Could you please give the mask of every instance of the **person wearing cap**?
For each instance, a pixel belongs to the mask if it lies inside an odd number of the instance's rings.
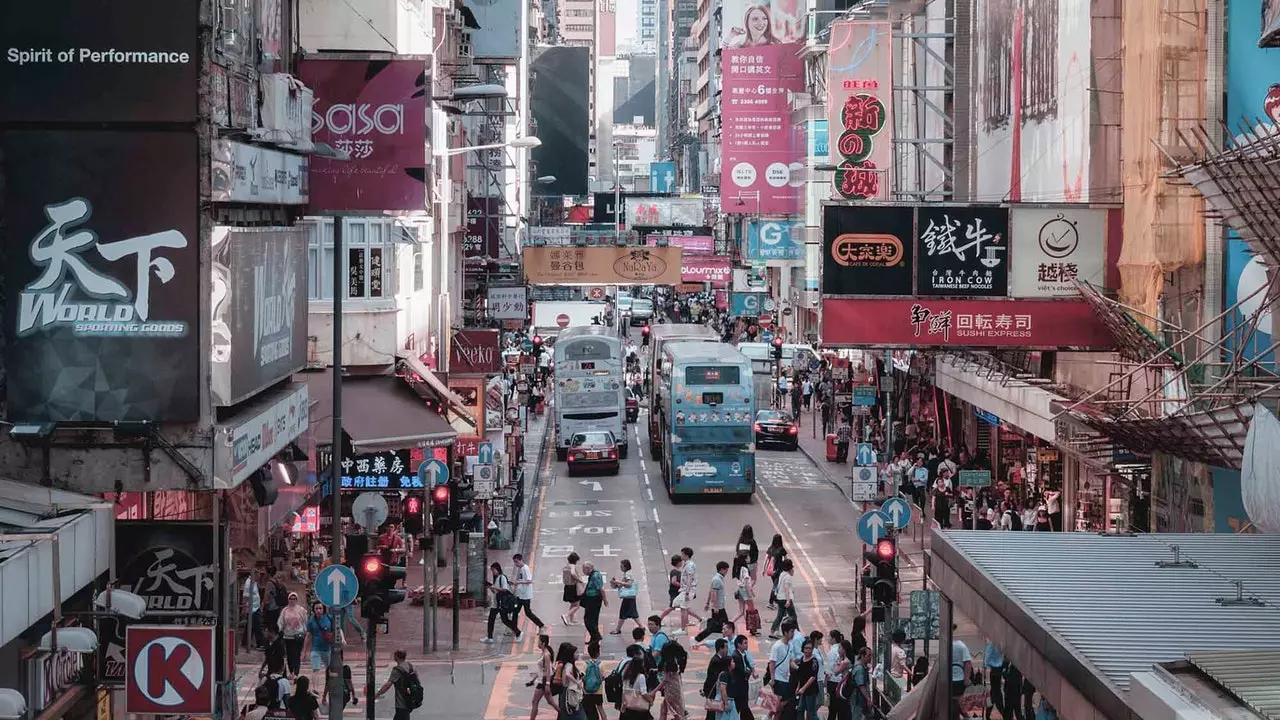
[[[295,679],[300,671],[301,655],[305,643],[308,614],[306,609],[299,601],[297,592],[290,592],[288,596],[288,604],[281,610],[278,622],[278,627],[284,639],[288,667],[291,679]]]

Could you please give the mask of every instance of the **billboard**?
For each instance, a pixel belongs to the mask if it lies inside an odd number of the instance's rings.
[[[676,162],[655,162],[650,162],[650,170],[649,174],[650,180],[649,187],[650,191],[658,193],[670,193],[675,191],[676,167]]]
[[[495,374],[499,372],[501,363],[499,348],[499,330],[474,329],[455,332],[450,346],[450,356],[449,371],[451,375],[464,374]]]
[[[707,223],[704,199],[700,198],[668,198],[644,197],[628,199],[624,203],[626,223],[629,227],[641,226],[654,227],[705,227]]]
[[[114,122],[191,123],[197,121],[200,62],[200,3],[168,0],[121,0],[109,3],[57,0],[49,2],[0,2],[0,70],[0,122],[65,122],[110,123]]]
[[[587,47],[556,47],[537,48],[531,67],[530,111],[542,144],[530,152],[540,174],[554,176],[557,180],[538,189],[541,194],[581,196],[587,193],[591,119],[589,115],[590,79],[590,52]]]
[[[4,223],[0,227],[0,239],[6,251],[3,274],[6,309],[7,418],[12,422],[87,421],[195,421],[200,415],[202,303],[199,276],[199,153],[195,132],[31,131],[0,132],[0,172],[7,180],[3,190]]]
[[[805,148],[796,144],[792,126],[788,92],[803,92],[805,73],[799,50],[804,40],[803,6],[791,0],[758,3],[750,0],[730,0],[723,4],[722,52],[722,129],[721,210],[727,214],[786,215],[798,213],[804,193],[803,155]]]
[[[1002,297],[1007,295],[1009,259],[1009,242],[1008,238],[1009,210],[1003,207],[970,205],[964,206],[923,205],[917,208],[917,294],[924,296]]]
[[[466,227],[462,245],[464,258],[481,258],[498,259],[502,232],[502,199],[495,197],[467,197],[467,214]]]
[[[804,223],[796,221],[777,221],[756,219],[747,222],[746,235],[747,242],[744,257],[748,262],[791,261],[803,260],[805,251],[803,241]]]
[[[766,292],[734,292],[730,293],[729,314],[735,317],[757,317],[763,313],[772,311],[771,300]]]
[[[527,296],[527,288],[522,287],[490,287],[487,291],[487,314],[490,319],[501,320],[516,320],[523,321],[528,317]]]
[[[683,282],[692,283],[711,283],[714,288],[724,288],[728,286],[732,277],[730,262],[728,256],[682,256],[681,277]]]
[[[216,568],[214,529],[208,522],[192,522],[157,520],[136,521],[117,520],[115,524],[116,588],[139,595],[147,602],[146,624],[203,625],[217,625],[218,611],[214,586],[217,577]],[[98,680],[108,684],[124,683],[127,673],[125,660],[126,630],[130,622],[118,616],[99,617]]]
[[[351,157],[345,161],[314,156],[310,170],[310,208],[313,213],[394,211],[422,212],[427,206],[427,107],[431,94],[429,61],[420,58],[366,59],[340,59],[318,56],[301,59],[297,76],[315,92],[312,120],[313,141],[327,144]]]
[[[1052,300],[949,300],[924,298],[878,299],[825,298],[823,303],[822,334],[824,344],[832,346],[989,347],[1016,347],[1105,349],[1114,346],[1114,340],[1086,301]]]
[[[1009,276],[1009,295],[1013,297],[1033,297],[1078,296],[1073,280],[1078,278],[1099,287],[1106,285],[1107,231],[1107,210],[1076,206],[1053,207],[1014,207],[1010,209],[1010,229],[1013,246]]]
[[[473,14],[477,27],[467,27],[472,47],[471,56],[475,62],[482,63],[506,64],[513,63],[520,58],[520,24],[522,16],[522,5],[520,0],[463,0],[463,5]]]
[[[1263,30],[1263,0],[1235,0],[1227,9],[1226,74],[1226,117],[1234,124],[1245,118],[1251,123],[1261,121],[1260,134],[1264,137],[1273,132],[1280,119],[1280,49],[1257,47],[1257,39]],[[1269,365],[1274,361],[1274,353],[1266,352],[1271,343],[1272,309],[1265,301],[1266,292],[1260,290],[1266,285],[1268,268],[1263,258],[1255,255],[1234,231],[1229,231],[1225,267],[1224,308],[1243,301],[1239,308],[1231,310],[1224,319],[1223,330],[1228,334],[1245,324],[1247,318],[1260,311],[1255,331],[1243,338],[1231,338],[1227,346],[1231,352],[1240,352],[1246,360],[1260,359]],[[1279,4],[1270,0],[1267,7],[1272,15]],[[1233,131],[1242,130],[1233,124]]]
[[[914,208],[907,206],[842,206],[830,205],[825,207],[823,216],[824,254],[822,265],[822,289],[826,295],[911,295],[913,290]]]
[[[650,193],[632,192],[594,192],[593,197],[593,224],[612,224],[617,222],[617,213],[615,207],[615,199],[621,199],[624,206],[630,198],[645,197],[653,197]]]
[[[676,247],[636,248],[607,247],[567,248],[543,247],[525,247],[523,251],[523,263],[527,281],[532,284],[559,285],[627,285],[642,284],[675,285],[681,282],[681,249]]]
[[[831,163],[836,166],[833,181],[833,196],[850,200],[887,199],[891,184],[889,173],[893,165],[892,84],[892,25],[886,22],[840,20],[830,25],[831,40],[828,52],[828,121],[838,140],[829,150]]]
[[[666,245],[681,248],[685,256],[692,255],[711,255],[714,251],[714,237],[709,234],[682,234],[678,231],[666,231],[647,234],[645,238],[646,244],[650,246]],[[710,232],[710,227],[702,229]],[[696,232],[690,229],[690,233]]]
[[[308,308],[307,281],[307,232],[301,228],[237,228],[216,226],[212,232],[211,347],[211,401],[218,406],[233,405],[303,368],[307,362]]]

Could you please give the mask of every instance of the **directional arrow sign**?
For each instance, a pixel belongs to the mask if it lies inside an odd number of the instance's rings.
[[[880,511],[888,517],[893,527],[898,528],[904,528],[910,523],[912,516],[912,510],[910,504],[902,498],[895,497],[887,500],[880,506]]]
[[[593,491],[598,492],[602,491],[602,487],[598,481],[583,480],[578,484],[585,486],[589,486]]]
[[[356,575],[349,567],[342,565],[332,565],[325,568],[318,573],[314,584],[314,591],[317,598],[326,606],[332,608],[341,608],[350,605],[356,598],[358,591],[358,583]]]
[[[478,463],[484,465],[489,465],[493,463],[494,452],[493,443],[486,441],[478,444],[477,453]]]
[[[876,454],[871,443],[858,443],[856,451],[856,464],[859,466],[871,466],[876,464]]]
[[[419,469],[419,478],[423,485],[427,487],[433,487],[437,485],[443,485],[449,483],[450,472],[447,464],[436,458],[432,458],[421,465]]]
[[[879,540],[887,535],[892,524],[891,519],[883,512],[878,509],[864,513],[857,522],[857,533],[860,539],[867,545],[875,545]]]

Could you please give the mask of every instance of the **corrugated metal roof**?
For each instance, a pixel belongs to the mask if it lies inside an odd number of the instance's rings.
[[[1047,630],[1057,635],[1062,644],[1127,693],[1130,673],[1148,670],[1155,664],[1185,659],[1188,654],[1216,650],[1280,649],[1280,535],[1160,534],[1129,536],[1102,536],[1098,534],[971,531],[935,531]],[[1236,580],[1243,582],[1244,597],[1262,601],[1263,605],[1219,603],[1219,599],[1236,597]],[[1174,560],[1173,546],[1179,546],[1181,559],[1197,562],[1198,567],[1158,567],[1157,562]]]
[[[1256,712],[1272,720],[1280,720],[1280,650],[1267,652],[1251,651],[1233,651],[1194,653],[1187,658],[1190,662],[1237,697],[1243,703]]]

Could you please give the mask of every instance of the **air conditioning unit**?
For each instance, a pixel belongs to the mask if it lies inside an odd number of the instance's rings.
[[[461,58],[473,58],[474,48],[473,43],[465,42],[458,45],[458,56]]]
[[[314,102],[314,92],[291,75],[283,73],[271,73],[260,76],[262,95],[261,113],[263,130],[274,134],[275,142],[307,151],[312,150],[312,110]]]

